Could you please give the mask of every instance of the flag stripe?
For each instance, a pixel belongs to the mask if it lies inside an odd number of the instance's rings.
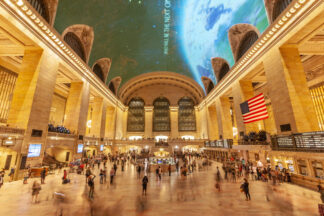
[[[268,115],[267,111],[265,111],[260,113],[259,113],[255,115],[254,115],[244,118],[244,121],[247,121],[251,119],[265,115]]]
[[[252,102],[260,98],[264,98],[262,93],[248,100],[248,102]]]
[[[255,113],[264,111],[267,109],[264,107],[260,107],[262,108],[259,108],[250,112],[243,115],[243,117],[246,117]]]
[[[256,122],[257,121],[266,119],[270,116],[266,115],[264,117],[260,117],[254,120],[250,120],[245,122],[243,122],[247,124],[248,123]]]
[[[257,99],[252,101],[248,101],[248,104],[252,104],[251,105],[259,102],[260,101],[264,101],[264,98],[259,98]]]
[[[253,104],[249,104],[249,108],[251,108],[251,109],[257,106],[265,104],[265,101],[258,101],[258,102]]]

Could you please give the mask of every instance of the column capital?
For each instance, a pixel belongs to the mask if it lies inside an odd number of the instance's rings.
[[[154,106],[146,106],[144,107],[145,111],[146,112],[153,112]]]
[[[179,106],[171,106],[169,107],[171,112],[177,112],[179,110]]]

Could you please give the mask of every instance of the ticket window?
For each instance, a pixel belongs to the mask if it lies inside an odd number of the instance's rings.
[[[299,172],[301,175],[308,176],[307,165],[306,161],[304,160],[298,160],[298,166]]]
[[[312,165],[314,172],[316,178],[320,178],[323,179],[324,177],[323,166],[321,162],[317,161],[313,161],[312,164]]]

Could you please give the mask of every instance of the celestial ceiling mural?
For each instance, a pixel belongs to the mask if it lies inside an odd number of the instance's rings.
[[[117,76],[122,76],[122,85],[135,76],[145,73],[157,71],[167,71],[176,72],[192,78],[202,86],[201,76],[209,77],[216,83],[211,64],[211,57],[224,57],[232,66],[234,62],[227,34],[230,27],[239,23],[248,23],[257,27],[261,33],[266,29],[268,23],[263,0],[133,0],[60,0],[58,8],[54,27],[61,33],[68,27],[75,24],[83,24],[91,26],[94,31],[94,40],[89,62],[90,67],[98,59],[106,57],[113,59],[107,82]]]

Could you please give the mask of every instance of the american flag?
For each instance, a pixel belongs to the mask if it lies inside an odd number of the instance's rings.
[[[241,111],[243,116],[243,120],[245,124],[246,124],[261,120],[266,119],[269,117],[268,114],[263,93],[262,93],[258,95],[241,104],[240,105]]]

